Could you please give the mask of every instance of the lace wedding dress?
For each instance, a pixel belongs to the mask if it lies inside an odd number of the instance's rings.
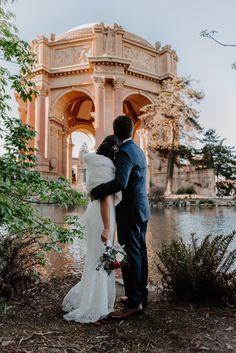
[[[63,317],[68,321],[73,320],[77,322],[84,323],[94,322],[105,317],[114,310],[115,294],[115,278],[113,272],[109,275],[103,270],[96,271],[98,258],[104,253],[104,245],[101,240],[101,236],[103,229],[103,224],[100,211],[100,200],[95,200],[89,203],[85,215],[85,233],[87,240],[87,248],[84,266],[81,281],[72,288],[70,290],[63,300],[63,310],[68,313]],[[115,171],[115,167],[112,161],[107,157],[93,153],[87,153],[84,146],[79,156],[84,160],[86,167],[86,187],[88,192],[98,184],[107,182],[114,178]],[[115,230],[115,204],[119,203],[121,199],[121,193],[109,196],[110,208],[110,226],[111,232],[109,241],[113,242]]]

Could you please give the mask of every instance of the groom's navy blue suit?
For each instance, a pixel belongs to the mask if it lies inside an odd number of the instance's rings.
[[[127,307],[132,308],[136,308],[141,302],[145,307],[147,303],[147,288],[148,266],[146,245],[145,238],[147,223],[149,216],[149,207],[146,189],[146,178],[147,168],[145,156],[143,152],[132,140],[127,140],[121,147],[116,156],[115,162],[116,170],[115,178],[107,183],[101,184],[91,190],[91,194],[95,199],[99,199],[122,190],[122,200],[116,208],[116,220],[117,224],[118,240],[121,245],[125,245],[125,249],[129,257],[129,265],[122,268],[126,296],[128,297]]]

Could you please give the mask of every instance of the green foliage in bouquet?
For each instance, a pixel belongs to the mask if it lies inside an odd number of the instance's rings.
[[[186,244],[182,239],[174,240],[169,244],[164,244],[161,251],[158,254],[161,261],[158,265],[158,269],[162,277],[162,282],[164,290],[171,296],[177,299],[193,301],[206,301],[222,302],[227,301],[232,302],[236,302],[236,249],[231,249],[232,244],[235,237],[235,231],[228,235],[215,235],[217,236],[207,235],[200,243],[193,233],[190,244]]]
[[[99,257],[98,262],[96,269],[97,271],[101,270],[105,271],[109,274],[114,270],[129,264],[128,263],[128,257],[124,249],[124,244],[122,247],[120,244],[112,245],[104,246],[104,250],[103,254]]]
[[[12,116],[10,106],[11,96],[7,93],[13,89],[24,101],[31,100],[33,95],[37,95],[37,91],[33,82],[29,79],[32,69],[35,64],[35,57],[30,51],[28,43],[20,39],[16,28],[12,22],[14,17],[12,13],[7,10],[7,0],[0,0],[0,139],[3,145],[3,153],[0,157],[0,297],[10,298],[17,293],[22,294],[37,279],[35,268],[46,261],[44,255],[47,250],[60,250],[60,244],[71,242],[76,237],[82,236],[83,230],[76,216],[70,216],[63,226],[56,224],[50,218],[41,216],[37,206],[44,204],[57,204],[63,207],[71,205],[81,205],[84,201],[83,195],[72,189],[68,181],[62,177],[57,180],[47,179],[34,169],[37,164],[36,149],[30,146],[30,142],[36,133],[31,126],[23,124],[20,119]],[[16,64],[17,74],[12,74],[9,68]]]

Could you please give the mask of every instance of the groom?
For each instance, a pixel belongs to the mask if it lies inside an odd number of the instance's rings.
[[[147,300],[148,292],[147,288],[148,266],[146,244],[145,237],[149,215],[149,208],[146,187],[146,176],[147,168],[145,155],[141,149],[132,141],[133,125],[132,121],[126,115],[121,115],[116,118],[113,123],[114,134],[123,142],[116,156],[115,161],[116,171],[115,178],[109,182],[97,186],[91,190],[91,197],[95,199],[100,199],[122,190],[122,200],[116,208],[116,216],[118,240],[121,245],[125,245],[125,250],[129,258],[129,265],[122,267],[122,273],[124,282],[125,292],[127,298],[126,307],[123,311],[110,313],[110,317],[118,319],[125,319],[129,317],[143,313],[143,309],[147,306]]]

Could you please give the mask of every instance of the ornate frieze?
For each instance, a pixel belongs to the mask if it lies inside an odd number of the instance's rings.
[[[80,64],[87,64],[88,62],[88,57],[92,55],[92,48],[91,44],[88,44],[88,43],[83,45],[64,48],[62,49],[55,49],[54,54],[54,67],[60,67],[73,65]]]
[[[123,57],[127,59],[131,60],[131,66],[135,67],[148,72],[151,72],[156,73],[155,56],[152,55],[139,48],[135,48],[130,46],[124,46],[123,49]]]

